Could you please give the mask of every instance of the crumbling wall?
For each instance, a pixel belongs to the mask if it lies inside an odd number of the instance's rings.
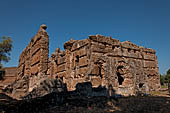
[[[143,52],[144,64],[144,74],[148,77],[146,77],[147,79],[146,80],[148,83],[148,85],[151,91],[154,90],[152,91],[156,90],[159,90],[160,84],[159,68],[158,66],[157,57],[155,54],[155,51],[153,49],[149,49],[143,48]]]
[[[70,40],[64,44],[65,51],[61,51],[58,49],[56,49],[55,54],[52,55],[53,62],[51,68],[54,72],[50,74],[56,76],[62,79],[67,85],[68,90],[75,90],[76,84],[84,82],[91,82],[93,87],[100,87],[100,86],[108,88],[111,86],[115,91],[116,93],[125,95],[134,94],[140,92],[147,93],[151,90],[158,90],[160,86],[159,79],[159,73],[155,51],[152,49],[148,49],[141,46],[137,46],[129,41],[121,42],[111,37],[105,37],[101,35],[91,35],[88,39],[80,40]]]
[[[95,69],[96,66],[92,66],[95,70],[99,71],[99,75],[97,74],[96,73],[96,77],[101,78],[98,76],[101,75],[102,79],[98,81],[99,84],[102,83],[102,85],[106,85],[108,87],[111,83],[112,87],[116,90],[116,93],[127,95],[125,94],[135,94],[139,91],[140,91],[144,93],[149,93],[150,90],[159,90],[160,86],[159,79],[159,72],[157,62],[157,60],[154,49],[148,49],[134,44],[129,41],[121,42],[119,40],[113,39],[110,37],[106,37],[99,35],[95,35],[97,36],[91,36],[88,38],[92,40],[91,45],[92,43],[91,50],[92,51],[91,58],[91,65],[98,64],[98,69]],[[92,83],[93,85],[93,80]]]
[[[75,90],[76,84],[80,82],[85,82],[87,78],[88,64],[89,60],[88,62],[89,40],[87,39],[83,40],[79,40],[77,41],[75,40],[71,40],[65,43],[64,45],[65,51],[61,51],[61,50],[57,48],[54,54],[52,54],[51,58],[51,62],[50,64],[51,66],[50,70],[51,74],[49,75],[53,75],[58,77],[63,80],[63,82],[67,84],[67,88],[70,92],[70,90]]]
[[[49,45],[49,40],[48,35],[46,31],[46,25],[41,25],[39,30],[37,33],[31,40],[27,47],[24,49],[19,58],[19,62],[17,72],[17,80],[13,83],[6,87],[6,93],[11,96],[15,98],[19,98],[26,95],[29,91],[30,92],[36,87],[46,78],[47,78],[48,63]]]
[[[39,30],[37,34],[33,37],[28,45],[21,54],[19,58],[18,73],[18,79],[22,79],[22,77],[30,79],[29,80],[29,85],[28,87],[30,92],[37,84],[38,84],[40,79],[41,79],[43,75],[46,75],[48,68],[48,63],[49,45],[49,40],[48,35],[46,31],[46,25],[41,25]]]
[[[46,74],[48,67],[48,63],[49,45],[49,41],[47,32],[44,30],[46,30],[46,26],[44,25],[42,25],[39,30],[37,34],[33,37],[27,47],[24,49],[19,58],[18,73],[18,79],[22,78],[24,76],[29,76],[27,77],[35,76],[39,74]]]
[[[84,39],[86,40],[80,40],[76,41],[71,45],[73,46],[70,46],[66,45],[70,42],[65,43],[64,48],[65,46],[66,52],[66,67],[67,65],[66,69],[67,71],[66,75],[67,75],[66,79],[66,83],[68,83],[69,84],[68,89],[71,90],[75,89],[77,83],[79,83],[87,81],[87,79],[88,75],[87,77],[88,72],[87,74],[88,68],[88,60],[89,62],[88,58],[89,52],[88,54],[89,50],[89,43],[88,39]]]
[[[117,48],[120,44],[121,43],[117,40],[113,39],[110,37],[105,37],[100,35],[92,36],[94,35],[90,36],[89,37],[89,38],[91,42],[91,50],[90,63],[89,68],[91,69],[90,76],[91,81],[93,86],[98,87],[99,85],[108,87],[111,83],[114,87],[115,81],[115,77],[116,77],[114,73],[115,73],[115,67],[116,69],[115,62],[116,59],[114,59],[110,58],[108,54],[113,54],[115,55],[120,53],[116,50]],[[112,51],[115,49],[116,51]]]
[[[17,81],[7,88],[9,92],[11,90],[14,97],[18,96],[19,97],[23,96],[27,93],[33,91],[33,89],[38,89],[41,83],[42,83],[48,79],[51,80],[56,79],[56,77],[66,85],[68,91],[75,90],[78,83],[91,83],[93,88],[102,88],[111,89],[114,93],[126,95],[133,94],[140,92],[147,93],[153,90],[159,90],[160,86],[159,79],[159,72],[157,60],[154,49],[148,49],[141,46],[137,46],[129,41],[121,42],[111,37],[105,37],[101,35],[91,35],[88,39],[80,40],[70,40],[64,44],[64,51],[57,48],[50,58],[48,58],[49,46],[49,42],[48,35],[46,31],[47,26],[42,25],[39,30],[37,34],[33,37],[28,45],[21,54],[19,60]]]

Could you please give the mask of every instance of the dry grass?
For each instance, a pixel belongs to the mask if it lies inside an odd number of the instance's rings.
[[[161,85],[161,88],[167,88],[169,87],[165,85]]]
[[[169,95],[168,88],[166,87],[164,87],[159,90],[161,91],[152,91],[150,92],[151,96],[157,96],[170,97]]]

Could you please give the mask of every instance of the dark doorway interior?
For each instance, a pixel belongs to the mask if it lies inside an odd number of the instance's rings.
[[[121,65],[117,67],[117,74],[119,86],[120,84],[121,86],[124,81],[123,74],[123,70],[124,66]]]
[[[122,84],[124,80],[124,79],[118,71],[117,73],[119,85],[123,85]]]
[[[144,84],[145,83],[139,83],[139,88],[142,88]]]

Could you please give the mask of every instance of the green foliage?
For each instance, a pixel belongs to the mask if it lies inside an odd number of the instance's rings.
[[[164,83],[170,83],[170,68],[166,73],[165,75],[160,75],[160,82],[162,86]]]
[[[2,63],[1,65],[2,61],[7,62],[10,60],[10,56],[9,58],[10,54],[10,53],[12,49],[12,41],[10,37],[0,37],[0,69],[2,67]]]
[[[165,77],[162,75],[160,75],[160,81],[161,85],[164,85]]]
[[[170,74],[166,74],[164,79],[166,80],[163,82],[168,83],[170,82]]]
[[[170,75],[170,69],[169,69],[166,74],[169,75]]]

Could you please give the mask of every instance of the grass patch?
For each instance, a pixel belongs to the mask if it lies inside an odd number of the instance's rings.
[[[168,88],[168,86],[162,85],[161,84],[161,88]]]
[[[161,95],[163,93],[159,91],[151,91],[150,94],[152,96]]]

